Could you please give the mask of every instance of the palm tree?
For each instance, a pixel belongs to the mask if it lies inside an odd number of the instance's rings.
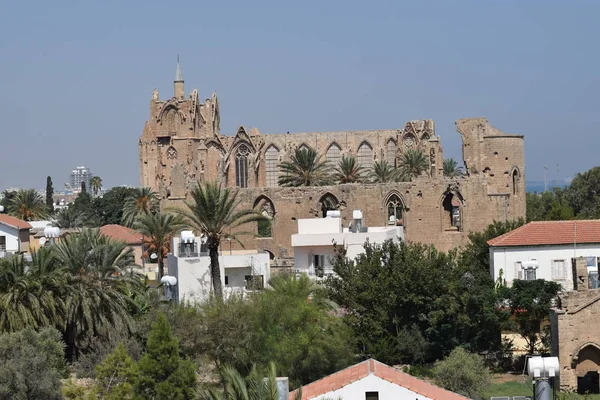
[[[220,369],[221,382],[223,386],[223,393],[221,394],[212,388],[199,394],[199,400],[278,400],[277,377],[274,364],[270,362],[266,379],[258,371],[254,365],[249,375],[245,378],[234,368],[230,366],[225,366]],[[294,397],[294,400],[302,400],[302,391],[299,390]]]
[[[453,178],[457,178],[463,176],[463,168],[460,166],[458,166],[458,162],[452,158],[448,158],[450,159],[444,159],[443,164],[443,175],[446,177]]]
[[[50,249],[42,248],[32,254],[32,261],[27,263],[22,255],[0,259],[0,332],[14,332],[29,327],[36,329],[47,326],[62,326],[64,319],[65,306],[63,293],[67,282],[66,271],[57,263]]]
[[[427,158],[422,151],[418,150],[409,149],[403,153],[400,160],[399,169],[400,173],[409,181],[420,175],[427,169],[429,164]]]
[[[381,161],[376,161],[370,171],[369,178],[371,183],[384,183],[395,182],[399,180],[400,176],[399,171],[395,168],[390,165],[386,159]]]
[[[122,221],[125,226],[129,227],[133,227],[135,223],[135,219],[140,215],[158,212],[159,208],[159,200],[157,195],[150,187],[143,187],[141,188],[137,188],[135,194],[127,198],[124,203]]]
[[[53,226],[58,227],[62,229],[79,228],[90,225],[91,219],[90,215],[84,212],[79,212],[73,208],[70,207],[62,209],[56,213],[56,220],[53,224]]]
[[[96,195],[97,197],[98,193],[102,187],[102,179],[98,176],[93,176],[90,180],[90,186],[95,197]]]
[[[9,214],[20,219],[27,221],[37,220],[45,218],[48,216],[47,208],[44,200],[41,195],[37,193],[34,189],[19,189],[11,200],[8,209]]]
[[[148,252],[157,254],[158,258],[159,276],[158,281],[164,276],[164,259],[170,250],[171,240],[176,233],[184,226],[183,219],[178,215],[159,213],[142,214],[135,222],[135,229],[144,236],[144,245],[147,250],[143,256],[146,257]]]
[[[213,289],[216,297],[222,300],[223,294],[219,262],[218,251],[222,238],[226,236],[242,245],[237,236],[249,233],[247,232],[230,233],[235,229],[252,222],[264,221],[265,217],[255,209],[239,209],[240,202],[237,198],[238,192],[227,188],[223,188],[219,183],[213,182],[197,183],[195,188],[190,193],[192,200],[185,202],[186,208],[182,209],[175,209],[174,211],[185,218],[187,225],[196,231],[206,236],[206,245],[209,251],[211,262],[211,274]]]
[[[361,182],[363,178],[362,175],[364,171],[363,166],[357,163],[355,157],[351,156],[343,156],[341,160],[335,170],[334,180],[341,184],[352,183],[356,183]]]
[[[141,275],[133,270],[135,266],[133,250],[127,246],[125,242],[118,241],[103,235],[96,229],[86,229],[82,233],[69,236],[53,246],[57,261],[68,272],[68,282],[63,296],[65,303],[65,314],[63,335],[67,348],[67,358],[71,361],[77,358],[78,350],[81,339],[87,334],[97,335],[101,327],[122,323],[127,329],[131,329],[132,318],[130,312],[136,308],[133,293],[140,293],[145,289]]]
[[[311,186],[319,186],[331,183],[331,168],[327,161],[322,161],[320,156],[313,148],[302,148],[297,148],[289,161],[282,162],[279,166],[280,172],[279,185],[288,187]]]

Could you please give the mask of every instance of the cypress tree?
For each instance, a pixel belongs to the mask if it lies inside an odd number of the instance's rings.
[[[86,185],[85,181],[82,181],[81,184],[81,190],[82,194],[84,192],[86,192],[87,194]]]
[[[48,212],[52,213],[54,210],[53,193],[54,195],[52,180],[50,176],[47,177],[46,190],[46,205],[48,209]]]

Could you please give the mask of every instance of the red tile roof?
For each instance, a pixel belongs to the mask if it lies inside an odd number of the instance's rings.
[[[407,389],[415,393],[429,398],[433,400],[468,400],[468,398],[446,390],[414,377],[373,359],[370,359],[359,363],[316,381],[302,387],[302,400],[308,400],[332,391],[338,390],[354,382],[364,378],[372,374],[382,379]],[[290,393],[289,399],[293,400],[297,390]]]
[[[505,234],[492,239],[487,242],[491,247],[520,246],[551,245],[591,243],[600,243],[600,220],[571,220],[567,221],[541,221],[531,222]]]
[[[126,242],[127,244],[131,245],[142,244],[142,235],[131,229],[127,227],[115,224],[105,225],[100,228],[100,233],[103,235],[108,236],[114,239]]]
[[[20,219],[10,216],[6,214],[0,214],[0,223],[11,227],[17,229],[31,229],[32,227],[29,223]]]

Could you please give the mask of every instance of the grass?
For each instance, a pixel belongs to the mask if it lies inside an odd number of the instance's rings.
[[[485,399],[496,396],[526,396],[533,397],[533,390],[531,381],[528,377],[518,381],[517,380],[502,382],[496,382],[491,384],[485,394]],[[559,393],[556,400],[600,400],[600,395],[579,395],[571,393]]]

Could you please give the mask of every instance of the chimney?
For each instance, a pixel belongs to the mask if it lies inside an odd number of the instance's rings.
[[[586,291],[589,289],[587,263],[585,257],[579,257],[575,258],[572,258],[573,280],[573,286],[574,290],[581,291]]]

